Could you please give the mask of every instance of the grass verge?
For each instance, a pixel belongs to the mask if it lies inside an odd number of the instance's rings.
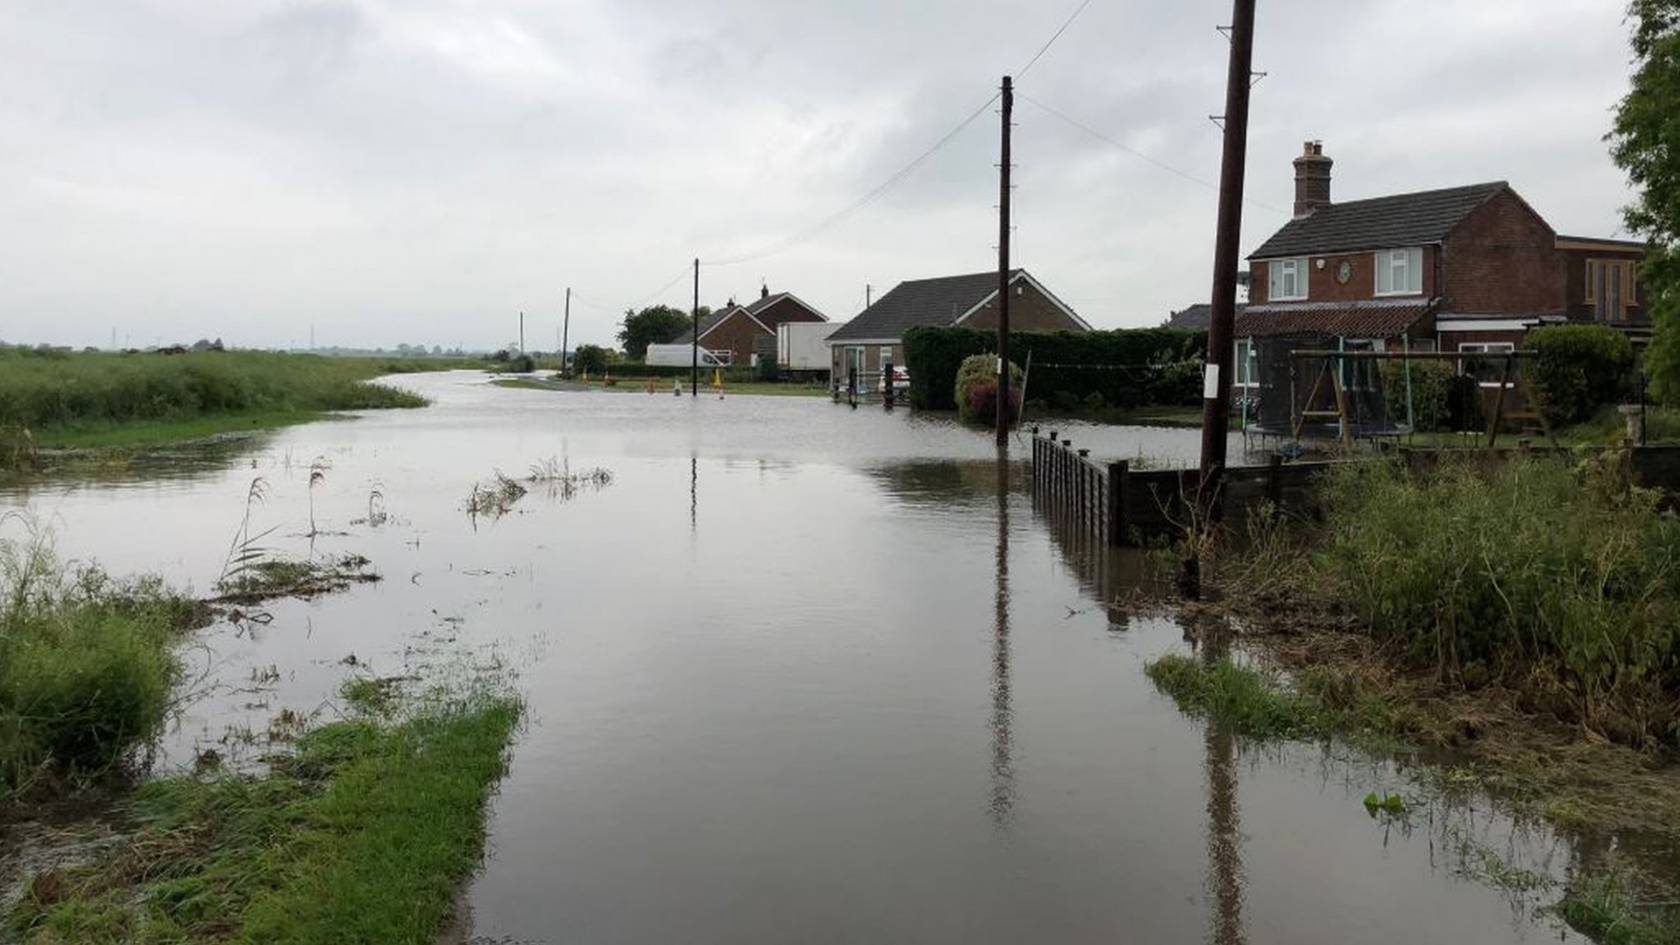
[[[338,358],[250,351],[188,353],[179,355],[45,352],[28,349],[0,349],[0,460],[13,467],[28,464],[36,448],[148,447],[237,430],[264,429],[314,419],[328,411],[423,406],[427,401],[416,394],[369,380],[385,374],[453,364],[367,358]]]
[[[1342,735],[1374,748],[1400,747],[1415,728],[1408,712],[1351,678],[1324,667],[1306,671],[1290,685],[1274,671],[1237,663],[1227,655],[1210,662],[1179,654],[1168,654],[1146,664],[1146,675],[1186,713],[1213,721],[1240,735],[1260,739],[1287,738],[1321,739]]]
[[[426,945],[450,916],[457,891],[483,855],[485,805],[506,767],[506,752],[522,712],[517,701],[501,695],[433,703],[394,723],[360,719],[329,724],[301,737],[293,754],[277,759],[262,776],[175,777],[142,787],[131,807],[141,827],[121,852],[96,864],[36,875],[7,921],[24,945],[249,942],[301,945]]]

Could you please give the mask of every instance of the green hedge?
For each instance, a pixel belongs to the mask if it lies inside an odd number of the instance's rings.
[[[1193,404],[1200,403],[1202,363],[1206,347],[1206,333],[1150,328],[1072,333],[1019,332],[1011,335],[1011,360],[1025,367],[1031,354],[1031,366],[1026,393],[1029,399],[1056,402],[1089,402],[1093,393],[1101,395],[1105,404],[1121,408],[1167,404]],[[955,409],[956,376],[964,359],[972,355],[996,353],[996,333],[960,328],[920,327],[909,330],[904,337],[905,361],[912,381],[911,402],[916,409]],[[1102,369],[1057,367],[1052,365],[1091,365]]]
[[[1585,421],[1600,408],[1617,402],[1627,394],[1635,354],[1627,336],[1613,328],[1600,325],[1558,325],[1537,328],[1529,332],[1523,346],[1538,353],[1536,358],[1523,364],[1550,420],[1556,424]]]

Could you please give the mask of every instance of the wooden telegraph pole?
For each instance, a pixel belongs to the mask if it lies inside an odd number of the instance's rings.
[[[525,316],[523,311],[519,311],[519,351],[522,355],[525,351],[524,330]]]
[[[700,322],[699,311],[699,261],[697,257],[693,262],[693,297],[692,320],[693,324],[691,354],[691,397],[698,398],[698,342]]]
[[[569,310],[571,294],[571,288],[567,287],[565,295],[561,352],[561,372],[563,377],[569,377],[570,373],[567,355],[568,351],[569,331]]]
[[[1220,512],[1219,494],[1222,474],[1227,461],[1229,403],[1232,383],[1234,321],[1250,95],[1252,83],[1253,32],[1256,0],[1235,0],[1230,37],[1230,52],[1211,306],[1212,310],[1204,382],[1204,416],[1198,500],[1206,522],[1211,522]]]
[[[997,354],[998,359],[996,443],[1000,449],[1007,449],[1012,411],[1009,370],[1009,307],[1011,159],[1012,79],[1006,74],[1002,79],[1001,100],[1001,147],[998,260],[998,300]]]

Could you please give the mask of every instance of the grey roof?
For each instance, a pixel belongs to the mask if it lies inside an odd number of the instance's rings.
[[[998,289],[998,272],[991,271],[978,273],[901,282],[850,321],[829,336],[828,341],[900,339],[909,328],[921,326],[947,326]],[[1012,270],[1009,277],[1012,281],[1022,270]]]
[[[1179,311],[1172,312],[1164,327],[1171,329],[1195,331],[1207,330],[1211,323],[1211,305],[1207,303],[1197,303]]]
[[[1287,223],[1248,258],[1261,259],[1324,253],[1426,245],[1438,243],[1470,213],[1497,194],[1510,188],[1504,181],[1332,204]]]

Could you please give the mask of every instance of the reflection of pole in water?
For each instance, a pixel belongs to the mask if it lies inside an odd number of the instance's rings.
[[[995,823],[1002,826],[1010,820],[1014,798],[1014,777],[1011,746],[1012,718],[1010,682],[1009,603],[1008,570],[1008,524],[1009,468],[1007,452],[1006,448],[999,450],[997,460],[997,534],[996,557],[995,624],[993,656],[992,713],[990,724],[992,732],[992,788],[989,809]]]
[[[1208,941],[1214,945],[1241,945],[1245,941],[1242,918],[1243,882],[1241,855],[1240,814],[1238,805],[1234,738],[1226,726],[1210,722],[1205,733],[1207,787],[1209,824],[1207,839],[1208,867],[1206,886],[1214,906]],[[1225,656],[1226,648],[1219,630],[1213,630],[1202,656],[1210,664]]]
[[[691,535],[697,531],[697,455],[691,455]]]

